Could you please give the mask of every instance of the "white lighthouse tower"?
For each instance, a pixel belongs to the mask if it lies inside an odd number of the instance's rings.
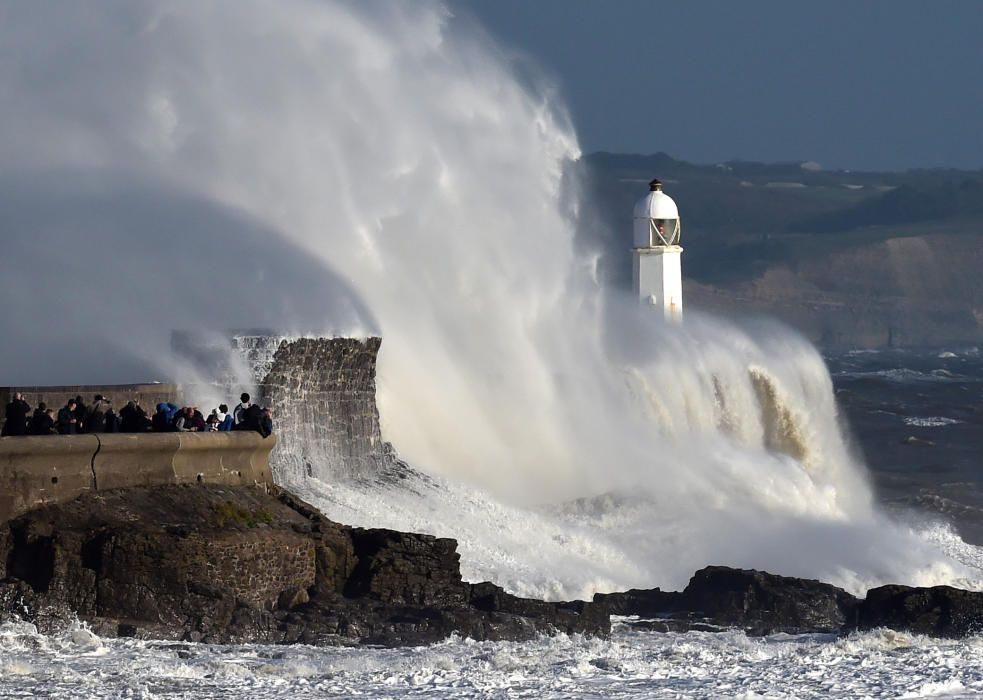
[[[650,193],[636,204],[634,212],[633,283],[636,294],[642,303],[662,308],[665,318],[678,320],[682,318],[681,254],[684,249],[679,245],[681,228],[677,206],[673,200],[662,191],[662,183],[657,179],[650,182]]]

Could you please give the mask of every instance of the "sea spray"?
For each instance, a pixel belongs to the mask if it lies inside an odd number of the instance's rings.
[[[851,456],[840,433],[829,378],[820,356],[797,336],[779,327],[747,329],[689,312],[682,325],[667,325],[596,281],[593,251],[577,240],[563,164],[579,156],[576,136],[551,89],[520,84],[498,46],[441,5],[429,3],[323,3],[300,1],[270,4],[122,2],[91,6],[5,5],[0,37],[9,59],[0,81],[7,102],[0,157],[5,178],[40,174],[72,192],[83,176],[107,185],[135,182],[153,197],[93,199],[107,207],[77,221],[86,245],[59,257],[61,279],[84,279],[90,264],[122,254],[129,271],[116,285],[119,299],[143,301],[127,329],[172,327],[177,319],[229,324],[232,313],[266,326],[272,312],[286,336],[336,329],[385,337],[378,368],[378,399],[384,435],[415,468],[437,476],[408,488],[370,487],[341,480],[328,459],[313,465],[304,493],[344,522],[430,531],[460,538],[467,575],[502,582],[515,592],[562,598],[625,586],[677,586],[705,562],[762,567],[784,574],[818,576],[856,589],[891,580],[919,583],[949,580],[956,574],[947,560],[874,512],[862,466]],[[164,221],[175,200],[193,215],[192,199],[212,214],[173,222],[190,240],[168,231],[183,255],[159,277],[160,260],[123,238],[105,238],[101,224],[129,210],[131,220]],[[272,272],[219,278],[197,259],[216,236],[230,257],[241,251],[234,229],[240,223]],[[83,304],[74,320],[121,335],[118,318],[97,304]],[[313,265],[330,287],[298,285],[293,269]],[[204,285],[208,298],[181,295]],[[140,292],[166,282],[153,296]]]

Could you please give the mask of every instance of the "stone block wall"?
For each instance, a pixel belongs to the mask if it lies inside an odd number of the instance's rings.
[[[273,608],[281,592],[292,589],[306,589],[315,583],[315,554],[314,543],[309,536],[295,532],[264,529],[230,532],[222,536],[214,535],[202,541],[206,564],[200,578],[211,582],[219,588],[233,592],[237,597],[261,608]]]
[[[382,438],[376,401],[375,372],[381,337],[363,339],[343,338],[306,338],[282,340],[273,354],[261,385],[261,401],[272,407],[279,444],[272,460],[276,480],[285,483],[308,476],[315,476],[324,480],[369,478],[392,459],[391,448]]]

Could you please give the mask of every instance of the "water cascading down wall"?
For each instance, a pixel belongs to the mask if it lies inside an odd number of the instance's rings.
[[[391,446],[382,439],[376,397],[376,364],[382,338],[280,338],[273,336],[236,337],[233,342],[257,384],[261,402],[272,408],[279,442],[270,459],[275,480],[285,486],[313,476],[329,482],[333,479],[356,480],[369,478],[396,462]]]

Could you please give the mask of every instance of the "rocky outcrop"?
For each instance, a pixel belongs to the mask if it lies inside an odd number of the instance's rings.
[[[780,576],[761,571],[733,569],[726,567],[708,567],[696,572],[682,593],[682,606],[691,615],[704,617],[719,625],[741,627],[753,634],[820,632],[837,632],[852,622],[858,599],[839,588],[819,581]]]
[[[334,523],[307,504],[280,490],[272,494],[255,487],[185,484],[88,493],[71,502],[39,508],[0,526],[0,612],[30,619],[46,632],[77,616],[102,635],[226,643],[272,643],[413,645],[437,642],[455,633],[478,640],[521,640],[545,633],[607,634],[610,614],[641,616],[635,626],[660,631],[743,629],[753,635],[780,633],[841,633],[882,627],[941,637],[962,637],[983,631],[983,594],[948,587],[918,588],[893,585],[872,589],[863,601],[830,584],[756,571],[714,566],[697,571],[683,591],[639,590],[596,595],[593,602],[553,603],[515,597],[492,583],[467,583],[461,577],[455,540],[381,529],[357,529]]]
[[[932,636],[958,638],[983,633],[983,593],[967,591],[946,586],[919,588],[896,585],[889,585],[869,590],[858,611],[857,628],[864,629],[887,627]]]
[[[666,617],[676,611],[685,609],[682,599],[682,594],[678,592],[667,592],[655,587],[655,589],[631,589],[627,591],[605,594],[601,593],[595,594],[593,600],[606,606],[611,614],[629,616],[634,615],[646,618]]]
[[[891,585],[871,589],[862,601],[839,588],[819,581],[774,575],[766,572],[711,566],[696,572],[683,592],[665,592],[657,589],[595,595],[594,601],[606,605],[612,614],[635,615],[646,619],[638,626],[662,631],[671,630],[740,628],[753,635],[784,633],[847,633],[857,630],[885,628],[938,637],[959,638],[983,632],[983,593],[942,586],[925,588]]]
[[[595,601],[607,604],[612,613],[670,620],[674,622],[671,628],[741,627],[750,634],[762,635],[776,633],[837,632],[852,624],[859,601],[841,589],[818,581],[774,575],[766,572],[711,566],[696,572],[683,592],[665,592],[658,590],[634,590],[622,593],[595,596]]]
[[[417,534],[350,528],[333,522],[283,491],[273,496],[253,487],[226,487],[197,484],[137,488],[85,495],[72,502],[40,508],[9,522],[0,531],[0,560],[6,564],[0,595],[2,610],[30,618],[44,630],[76,615],[101,634],[223,643],[283,643],[409,645],[436,642],[454,633],[478,639],[525,639],[538,634],[556,632],[603,634],[610,629],[605,607],[591,603],[552,603],[516,598],[490,583],[470,584],[461,580],[456,541]]]

